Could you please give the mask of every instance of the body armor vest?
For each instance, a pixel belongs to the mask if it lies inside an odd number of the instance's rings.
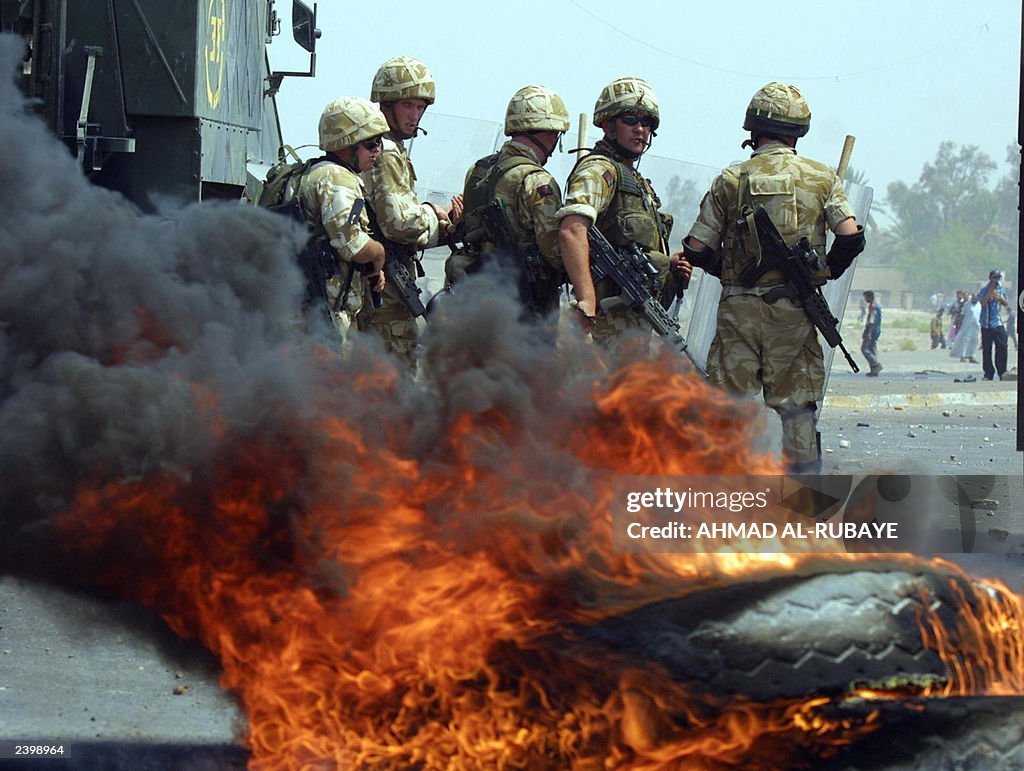
[[[502,159],[499,152],[476,161],[467,181],[464,197],[464,207],[465,215],[462,228],[464,234],[463,241],[468,251],[479,252],[484,248],[487,236],[480,218],[480,211],[495,200],[495,192],[498,181],[512,169],[524,164],[535,165],[528,158],[517,155],[509,155]],[[522,253],[533,245],[532,240],[527,242],[519,231],[517,223],[509,223],[517,236],[517,249]]]
[[[752,230],[752,215],[756,207],[761,206],[765,208],[786,244],[791,246],[805,236],[820,256],[825,254],[825,216],[818,203],[827,191],[807,190],[807,182],[800,177],[799,167],[779,168],[779,155],[767,155],[755,156],[739,165],[735,210],[730,205],[723,239],[724,255],[721,280],[725,285],[738,284],[738,274],[747,266],[760,261],[760,251]],[[757,281],[757,285],[780,284],[784,277],[777,271],[769,271]],[[821,271],[822,283],[827,277],[827,271]]]
[[[464,209],[466,213],[461,224],[463,248],[461,261],[453,254],[446,272],[449,283],[457,283],[457,269],[469,275],[482,268],[491,253],[498,245],[492,241],[482,218],[483,211],[495,202],[498,183],[513,169],[526,166],[522,179],[543,169],[530,159],[521,155],[504,155],[499,152],[477,161],[467,178],[464,194]],[[541,318],[558,308],[561,279],[541,257],[532,230],[523,231],[510,201],[504,213],[509,234],[514,240],[514,249],[519,273],[517,283],[518,294],[526,315]]]
[[[592,153],[606,158],[613,163],[616,173],[615,195],[609,207],[598,215],[596,226],[614,246],[623,247],[635,243],[648,252],[668,253],[668,241],[672,218],[659,212],[660,201],[647,181],[634,168],[620,161],[610,144],[601,139],[596,145]]]

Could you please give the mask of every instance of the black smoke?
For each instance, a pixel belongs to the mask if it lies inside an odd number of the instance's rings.
[[[427,463],[445,463],[445,431],[462,416],[500,410],[548,445],[555,423],[566,425],[600,372],[594,356],[580,346],[570,346],[558,357],[515,319],[519,309],[494,275],[481,276],[437,315],[426,337],[421,379],[412,382],[375,342],[358,335],[344,355],[332,329],[306,330],[296,320],[303,284],[293,257],[304,235],[287,220],[241,203],[163,201],[157,215],[145,214],[118,194],[91,184],[68,151],[29,110],[12,77],[0,81],[0,180],[0,457],[0,565],[23,552],[25,543],[45,536],[48,518],[66,509],[80,485],[170,473],[193,481],[249,437],[287,435],[301,418],[345,416],[361,424],[366,453],[380,448]],[[21,53],[17,39],[0,39],[0,66],[12,73]],[[491,445],[496,469],[509,449],[501,442]],[[344,459],[333,459],[342,474],[349,472]]]
[[[280,404],[286,411],[309,401],[314,379],[308,339],[298,344],[295,311],[302,288],[292,257],[303,235],[283,219],[238,203],[163,203],[160,215],[145,215],[119,195],[91,184],[67,150],[27,108],[11,77],[0,79],[0,138],[6,150],[0,158],[0,434],[0,528],[9,547],[40,518],[64,505],[81,479],[129,478],[176,470],[184,475],[209,463],[219,440],[208,424],[214,412],[228,433],[258,430],[281,417]],[[18,40],[0,39],[0,67],[12,74],[21,52]]]

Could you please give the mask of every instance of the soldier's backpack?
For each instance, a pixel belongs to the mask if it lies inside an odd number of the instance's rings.
[[[301,178],[316,164],[328,159],[325,156],[303,161],[281,162],[272,167],[268,172],[256,205],[276,212],[288,214],[298,221],[307,222],[298,195],[298,189]]]
[[[328,321],[332,320],[332,304],[327,294],[326,284],[329,279],[340,274],[336,256],[325,235],[320,224],[308,221],[298,193],[302,177],[312,168],[321,162],[330,162],[326,155],[304,161],[280,162],[269,170],[257,202],[258,206],[291,218],[304,224],[310,232],[310,236],[304,248],[296,257],[306,279],[306,294],[302,309],[307,310],[313,305],[318,305],[326,315]]]

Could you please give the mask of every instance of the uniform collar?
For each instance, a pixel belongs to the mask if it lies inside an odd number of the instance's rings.
[[[539,155],[539,150],[531,145],[517,140],[510,139],[506,141],[501,151],[510,155],[523,156],[533,161],[539,165],[543,165]]]
[[[769,140],[756,149],[752,153],[752,157],[764,154],[787,154],[796,155],[795,147],[791,147],[782,142],[774,140]]]
[[[400,149],[404,150],[404,140],[393,131],[388,131],[384,136],[389,139],[397,145]]]
[[[634,167],[636,159],[627,157],[618,150],[613,143],[602,137],[595,145],[594,150],[609,156],[614,160],[630,167]]]

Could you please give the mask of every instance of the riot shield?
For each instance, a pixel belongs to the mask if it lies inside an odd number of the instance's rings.
[[[439,206],[448,206],[453,195],[462,194],[466,173],[476,160],[496,151],[504,141],[502,123],[465,118],[432,112],[428,112],[423,121],[430,133],[406,142],[409,155],[416,169],[416,195],[420,201],[433,203]],[[444,286],[444,264],[450,253],[449,247],[441,246],[426,250],[421,263],[426,275],[418,279],[418,284],[423,291],[422,298],[425,303]]]
[[[421,122],[427,126],[429,133],[410,140],[405,144],[416,171],[416,190],[418,199],[446,206],[453,195],[462,193],[466,173],[476,160],[493,152],[503,143],[502,123],[453,116],[429,111]]]

